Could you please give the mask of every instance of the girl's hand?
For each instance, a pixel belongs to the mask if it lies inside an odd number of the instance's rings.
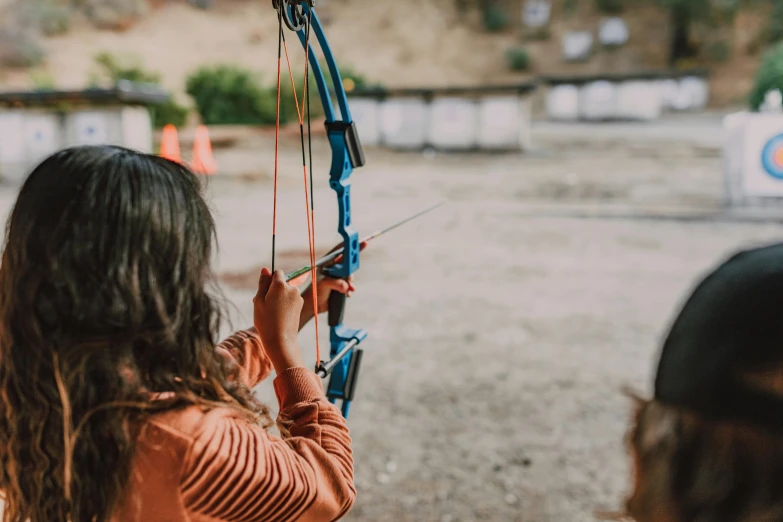
[[[297,338],[300,317],[304,301],[297,288],[286,283],[284,273],[279,269],[272,275],[268,269],[263,268],[259,282],[258,292],[254,298],[254,324],[261,338],[265,350],[278,374],[292,367],[304,367],[304,362]]]
[[[328,299],[333,291],[345,294],[350,297],[355,288],[353,284],[353,275],[347,280],[337,279],[325,277],[319,277],[317,284],[318,294],[318,314],[328,312]],[[299,327],[300,331],[314,316],[313,307],[313,288],[311,284],[302,294],[304,304],[300,316]]]
[[[351,275],[347,280],[337,279],[326,277],[319,278],[317,285],[318,295],[318,314],[328,312],[328,300],[332,292],[335,291],[350,297],[356,289],[353,283],[354,279]],[[304,297],[312,309],[312,286],[310,286],[305,293]]]
[[[317,281],[318,299],[318,314],[328,312],[328,301],[332,292],[336,291],[350,297],[355,290],[353,275],[346,280],[330,278],[321,276],[321,270],[318,270],[319,276]],[[314,316],[313,309],[313,289],[312,284],[301,293],[304,299],[304,305],[300,317],[299,327],[300,331]],[[342,255],[340,255],[327,267],[342,261]],[[367,247],[367,242],[363,241],[360,245],[360,251],[362,251]],[[344,246],[340,243],[328,252],[333,252]]]

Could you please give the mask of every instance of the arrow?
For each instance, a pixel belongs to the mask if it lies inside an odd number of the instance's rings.
[[[426,209],[404,219],[384,229],[379,230],[367,236],[361,240],[361,243],[366,243],[383,235],[440,207],[447,202],[443,201]],[[315,267],[320,268],[333,262],[344,252],[344,246],[321,258],[316,262]],[[312,266],[306,266],[286,274],[286,281],[289,282],[312,271]]]

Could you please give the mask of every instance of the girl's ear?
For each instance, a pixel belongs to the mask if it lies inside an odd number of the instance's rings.
[[[628,386],[624,386],[621,391],[628,399],[630,399],[635,407],[635,412],[640,410],[650,402],[646,399],[642,398],[642,394],[639,393],[630,387]]]
[[[661,448],[675,445],[680,433],[680,419],[678,413],[674,410],[658,403],[654,402],[650,402],[644,407],[638,427],[640,431],[638,439],[639,446],[637,449],[644,455]]]

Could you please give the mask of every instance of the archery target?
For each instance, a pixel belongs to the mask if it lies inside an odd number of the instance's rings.
[[[25,145],[23,129],[24,129],[24,117],[22,111],[10,111],[0,113],[0,166],[11,164],[20,164],[25,162]]]
[[[767,174],[777,179],[783,179],[783,134],[778,134],[766,142],[761,154],[761,159],[762,165]]]
[[[27,161],[36,163],[55,152],[60,148],[61,137],[60,132],[60,125],[56,116],[47,114],[26,113],[24,117],[22,132]]]
[[[629,31],[628,26],[624,19],[617,17],[613,17],[602,22],[599,31],[599,40],[602,45],[607,46],[622,46],[628,43],[629,37]]]
[[[483,149],[492,150],[516,150],[527,147],[531,121],[529,106],[524,99],[515,96],[493,96],[482,99],[479,104],[478,145]]]
[[[385,145],[395,148],[408,149],[425,147],[427,137],[429,114],[429,107],[423,99],[404,99],[390,99],[382,103],[380,111],[382,138]]]
[[[80,112],[72,115],[72,138],[74,145],[94,145],[105,144],[109,142],[106,115],[100,112]]]
[[[546,103],[547,112],[550,119],[565,121],[575,121],[579,119],[580,105],[580,91],[578,87],[574,85],[556,85],[551,88],[547,94]]]
[[[679,81],[672,79],[665,79],[657,82],[658,87],[663,104],[664,109],[674,109],[679,93]]]
[[[448,149],[469,149],[475,147],[478,115],[476,103],[472,100],[453,97],[443,97],[433,101],[430,107],[429,129],[428,134],[430,144],[437,148]]]
[[[747,118],[745,125],[742,167],[742,181],[743,193],[748,196],[765,197],[783,197],[783,117],[775,115],[754,114]]]
[[[616,117],[622,119],[631,120],[652,121],[657,119],[661,116],[662,106],[660,91],[654,83],[642,81],[630,81],[620,83],[617,87],[616,92],[617,96]]]
[[[526,1],[523,7],[522,18],[524,25],[529,28],[541,28],[546,26],[550,21],[552,6],[551,0],[526,0]]]
[[[602,80],[586,84],[582,89],[580,96],[580,109],[581,115],[584,119],[598,121],[612,119],[616,117],[616,109],[617,99],[616,86],[611,82]]]
[[[709,90],[708,83],[706,79],[694,76],[683,78],[680,83],[680,88],[684,95],[689,101],[688,109],[693,110],[702,110],[706,108],[709,100]]]

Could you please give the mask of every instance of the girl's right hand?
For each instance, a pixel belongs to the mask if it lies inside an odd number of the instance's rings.
[[[273,275],[268,269],[264,268],[261,273],[257,294],[254,298],[254,324],[261,338],[264,348],[278,375],[289,368],[305,366],[298,342],[299,324],[303,301],[298,289],[288,284],[283,271],[277,269]]]

